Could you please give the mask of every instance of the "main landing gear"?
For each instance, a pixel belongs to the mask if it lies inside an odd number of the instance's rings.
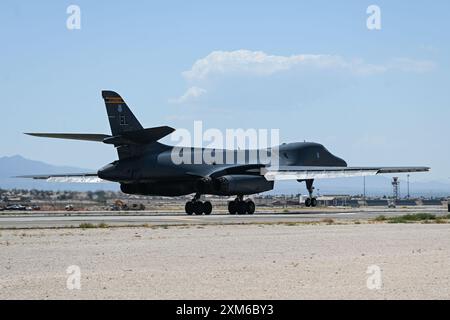
[[[206,215],[210,215],[212,211],[212,205],[210,201],[201,202],[200,198],[200,194],[197,193],[194,197],[193,200],[189,201],[185,204],[185,212],[189,215],[195,214],[196,215],[200,215],[204,214]]]
[[[237,196],[237,197],[234,201],[230,201],[228,204],[228,208],[229,214],[233,214],[231,215],[237,214],[241,215],[246,214],[253,214],[255,211],[255,204],[251,199],[243,200],[243,196],[241,195],[242,196]]]
[[[314,180],[312,179],[307,179],[309,180],[305,180],[306,186],[310,197],[305,200],[305,206],[308,207],[316,207],[317,205],[317,200],[314,196],[313,198],[313,191],[314,189],[313,184]]]
[[[200,215],[204,214],[206,215],[210,215],[212,211],[212,205],[210,201],[206,201],[202,202],[200,199],[201,194],[197,193],[191,201],[186,202],[185,207],[185,212],[189,215]],[[228,210],[230,214],[237,214],[241,215],[248,214],[254,214],[255,210],[255,203],[250,199],[244,200],[242,195],[237,197],[235,200],[228,203]]]

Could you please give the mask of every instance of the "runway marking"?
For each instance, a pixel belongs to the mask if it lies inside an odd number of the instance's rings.
[[[202,219],[194,218],[181,218],[175,217],[169,217],[173,219],[168,219],[170,220],[181,221],[203,221]]]

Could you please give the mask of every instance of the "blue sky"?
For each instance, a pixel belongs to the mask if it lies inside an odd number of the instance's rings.
[[[21,154],[26,157],[55,164],[96,168],[116,159],[115,151],[110,146],[86,142],[48,140],[29,137],[21,133],[30,131],[110,133],[100,90],[109,89],[119,92],[145,127],[163,125],[191,129],[195,120],[202,120],[205,128],[279,128],[282,141],[314,141],[324,143],[329,150],[347,160],[350,165],[430,165],[434,171],[428,175],[415,175],[411,180],[449,179],[450,93],[450,3],[446,1],[270,1],[165,1],[160,3],[144,1],[2,1],[0,5],[0,92],[2,97],[1,155]],[[381,10],[381,30],[371,31],[366,28],[367,6],[377,4]],[[81,10],[81,30],[66,29],[67,6],[77,4]]]

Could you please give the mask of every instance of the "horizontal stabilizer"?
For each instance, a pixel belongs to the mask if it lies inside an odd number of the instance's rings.
[[[40,180],[45,180],[48,182],[76,183],[96,183],[109,182],[99,178],[96,173],[79,173],[77,174],[63,174],[41,175],[31,175],[17,176],[14,178],[24,178]]]
[[[147,144],[155,142],[175,131],[175,129],[168,126],[159,126],[161,127],[156,127],[123,132],[121,134],[114,136],[103,134],[66,133],[24,133],[31,136],[53,138],[100,142],[108,144],[112,144],[116,146],[135,144]]]
[[[41,137],[52,138],[79,140],[88,141],[103,142],[104,139],[111,137],[110,135],[100,134],[92,134],[66,133],[24,133],[31,136]]]
[[[148,144],[156,141],[166,136],[175,131],[175,129],[167,126],[162,126],[160,127],[156,127],[138,130],[123,132],[119,135],[113,136],[103,140],[104,143],[117,145],[132,144]]]

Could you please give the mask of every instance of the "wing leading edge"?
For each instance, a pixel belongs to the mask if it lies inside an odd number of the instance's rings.
[[[295,166],[287,166],[274,167],[261,168],[261,173],[268,181],[283,180],[298,180],[319,179],[334,178],[349,177],[368,176],[380,174],[417,172],[427,172],[431,169],[428,167],[317,167]]]
[[[15,178],[24,178],[40,180],[45,180],[48,182],[72,183],[98,183],[109,182],[99,178],[96,173],[79,173],[77,174],[63,174],[41,175],[30,175],[18,176]]]

